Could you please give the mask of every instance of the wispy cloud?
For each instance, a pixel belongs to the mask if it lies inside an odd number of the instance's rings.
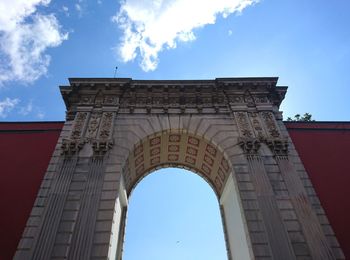
[[[0,117],[2,118],[6,118],[8,114],[9,113],[13,110],[20,101],[20,100],[16,98],[12,99],[7,97],[5,99],[1,100],[0,101]]]
[[[75,8],[80,14],[82,12],[82,8],[80,4],[78,3],[75,4]]]
[[[87,2],[86,4],[86,1],[82,0],[77,0],[74,6],[78,14],[78,17],[81,18],[85,12]]]
[[[18,0],[14,1],[8,0],[1,0],[0,6],[0,85],[7,81],[16,80],[27,82],[31,82],[37,79],[46,73],[50,60],[50,56],[45,53],[47,48],[59,46],[64,40],[68,39],[68,34],[61,31],[61,27],[54,14],[41,14],[37,11],[37,7],[42,6],[47,6],[51,0]]]
[[[158,53],[165,49],[176,48],[176,42],[186,42],[195,40],[196,38],[193,30],[204,26],[208,24],[215,24],[217,15],[221,15],[225,18],[232,13],[239,13],[245,8],[259,1],[260,0],[194,0],[190,1],[186,0],[147,0],[143,1],[135,0],[123,0],[119,11],[111,20],[116,22],[123,32],[120,45],[117,49],[121,58],[124,62],[133,61],[139,54],[141,57],[141,66],[144,71],[148,71],[155,70],[158,64]]]
[[[35,105],[33,101],[33,100],[28,101],[28,103],[24,103],[23,101],[18,98],[12,98],[6,97],[5,99],[1,100],[0,101],[0,118],[6,118],[16,114],[21,116],[26,117],[42,119],[45,117],[45,113],[43,111],[41,107]]]
[[[68,18],[70,16],[69,12],[69,8],[66,6],[62,6],[62,10],[65,14]]]
[[[24,116],[25,116],[32,112],[33,110],[33,102],[32,100],[28,102],[28,104],[22,107],[20,107],[18,113]]]
[[[36,106],[33,101],[34,100],[30,100],[26,105],[20,104],[17,107],[14,112],[16,112],[20,115],[25,117],[29,117],[28,116],[33,118],[43,119],[45,116],[45,114],[40,107]],[[21,100],[20,103],[22,103]]]
[[[36,117],[39,119],[44,119],[45,115],[45,113],[41,110],[39,108],[37,114],[36,112]]]

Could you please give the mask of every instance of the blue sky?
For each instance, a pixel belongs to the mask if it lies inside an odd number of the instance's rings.
[[[137,186],[133,192],[129,202],[127,225],[123,259],[132,260],[213,260],[226,260],[227,257],[218,201],[211,187],[199,176],[188,171],[170,168],[157,171],[145,177]]]
[[[113,77],[115,65],[119,67],[117,76],[138,79],[212,79],[218,77],[255,76],[278,76],[280,85],[290,86],[282,108],[286,117],[299,113],[310,112],[316,120],[349,120],[348,102],[350,81],[347,75],[350,67],[350,15],[350,2],[345,0],[329,1],[264,0],[256,1],[218,1],[210,6],[210,1],[188,1],[184,6],[180,0],[137,1],[75,0],[51,0],[1,0],[0,5],[0,83],[0,121],[64,120],[64,106],[57,85],[67,84],[67,77]],[[241,12],[231,12],[238,9],[241,3]],[[134,52],[128,46],[137,47]],[[147,66],[147,56],[151,61]]]
[[[135,79],[213,79],[217,77],[242,77],[279,76],[279,85],[289,85],[287,96],[281,107],[286,117],[299,113],[310,112],[317,121],[349,121],[350,115],[349,103],[350,79],[348,75],[350,66],[350,2],[346,0],[327,1],[283,0],[235,0],[206,1],[164,0],[150,1],[130,0],[118,1],[96,0],[0,0],[0,121],[37,121],[64,120],[65,108],[57,86],[68,84],[67,77],[113,77],[115,65],[119,67],[117,77],[129,77]],[[213,191],[198,191],[210,187],[195,175],[176,173],[165,174],[171,181],[162,180],[163,175],[155,174],[148,177],[137,187],[131,201],[127,234],[126,259],[172,259],[149,256],[136,257],[130,252],[141,246],[133,245],[131,241],[144,243],[149,248],[149,238],[158,237],[150,232],[148,237],[141,237],[147,230],[133,236],[133,226],[137,229],[151,224],[134,224],[148,219],[154,214],[164,214],[159,210],[151,213],[147,208],[154,206],[150,196],[158,196],[157,184],[167,182],[169,189],[162,192],[173,191],[170,195],[163,195],[159,205],[179,194],[177,190],[185,191],[184,182],[196,183],[196,193],[184,200],[190,206],[204,203],[197,195],[214,196]],[[166,227],[159,229],[165,237],[155,240],[153,246],[181,254],[189,248],[183,233],[173,234]],[[172,221],[190,209],[183,208],[175,212],[169,210],[163,220],[168,218]],[[196,224],[196,220],[179,220],[178,224],[187,230],[186,221]],[[176,253],[173,259],[214,259],[192,256],[176,258]],[[200,210],[217,211],[215,203]],[[198,209],[197,219],[204,214]],[[197,239],[204,237],[198,230]],[[192,243],[191,249],[201,246]],[[218,248],[222,242],[219,233]],[[172,185],[178,185],[176,190],[171,189]],[[217,215],[220,233],[220,219]],[[141,211],[133,211],[134,206]],[[179,240],[183,242],[174,245]]]

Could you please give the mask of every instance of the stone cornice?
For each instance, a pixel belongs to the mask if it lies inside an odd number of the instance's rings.
[[[250,107],[271,108],[274,106],[279,106],[285,95],[287,87],[276,87],[278,78],[273,77],[269,78],[218,78],[214,80],[133,80],[129,78],[69,78],[70,85],[59,87],[67,108],[68,113],[75,114],[79,107],[88,107],[92,108],[113,107],[120,109],[120,112],[131,113],[135,112],[146,113],[227,113],[232,110]]]

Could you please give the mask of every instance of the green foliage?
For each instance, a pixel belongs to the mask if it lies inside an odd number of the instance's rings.
[[[305,122],[316,121],[312,119],[312,115],[310,113],[305,113],[302,117],[300,114],[296,114],[294,117],[294,118],[289,117],[288,116],[287,121],[303,121]]]

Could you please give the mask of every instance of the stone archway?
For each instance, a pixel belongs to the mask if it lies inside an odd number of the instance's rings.
[[[63,129],[14,259],[121,259],[126,210],[128,203],[128,196],[135,185],[145,174],[158,167],[169,166],[187,167],[202,176],[212,186],[218,197],[222,209],[229,259],[295,259],[300,258],[323,259],[343,259],[338,247],[333,246],[336,241],[320,205],[316,203],[317,197],[285,128],[278,108],[286,92],[286,87],[276,87],[277,78],[229,78],[212,80],[154,81],[123,79],[70,79],[70,86],[62,86],[61,90],[67,109],[67,120]]]
[[[127,198],[119,202],[122,220],[116,230],[117,237],[112,238],[113,241],[120,241],[117,249],[110,252],[118,252],[120,258],[122,254],[123,241],[125,226],[125,213],[127,209],[127,199],[134,188],[140,180],[153,171],[161,168],[172,167],[184,168],[196,173],[200,176],[210,185],[217,197],[221,210],[225,238],[228,257],[234,256],[235,259],[250,259],[252,254],[251,247],[243,216],[240,214],[242,210],[237,197],[237,192],[230,176],[233,170],[224,152],[216,145],[201,136],[189,133],[184,129],[169,129],[149,135],[135,145],[130,153],[123,169],[123,188]],[[226,225],[227,219],[230,219],[230,225]],[[228,234],[234,232],[234,236]],[[111,260],[116,256],[112,255]],[[227,201],[227,196],[231,197]]]

